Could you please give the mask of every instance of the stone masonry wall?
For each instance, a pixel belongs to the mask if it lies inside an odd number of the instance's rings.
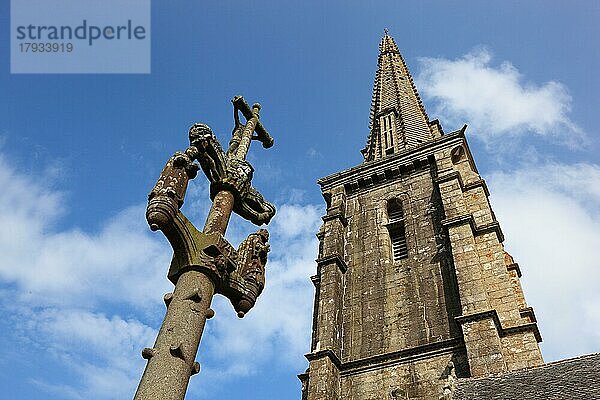
[[[392,365],[382,368],[347,373],[342,376],[341,399],[348,400],[436,400],[442,397],[443,388],[447,383],[448,377],[453,371],[449,368],[453,364],[465,365],[464,355],[450,354],[441,354],[430,358],[417,360],[411,362]]]
[[[450,325],[454,322],[448,312],[444,290],[451,278],[445,275],[440,263],[435,237],[436,233],[431,213],[435,205],[432,201],[434,187],[429,170],[425,169],[400,178],[386,185],[348,196],[346,213],[348,220],[347,237],[345,250],[348,270],[345,276],[343,311],[343,344],[342,359],[345,362],[452,338]],[[387,229],[387,202],[395,198],[400,199],[403,207],[408,254],[408,258],[397,261],[393,260],[389,233]]]
[[[465,142],[451,149],[445,149],[435,154],[439,175],[437,179],[445,212],[445,224],[450,239],[462,307],[462,316],[458,318],[462,325],[472,376],[479,376],[544,364],[537,342],[539,335],[532,312],[528,312],[513,263],[507,265],[503,244],[503,235],[492,211],[488,199],[487,187],[477,172]]]
[[[317,273],[312,279],[316,289],[313,322],[313,334],[310,363],[308,373],[308,379],[301,378],[304,387],[303,391],[308,399],[338,400],[340,383],[339,366],[332,360],[339,360],[341,356],[341,344],[343,285],[346,268],[343,256],[345,244],[345,228],[347,224],[345,217],[345,195],[343,190],[331,190],[324,195],[327,205],[327,212],[323,219],[323,224],[318,235],[320,242],[317,264]]]
[[[335,174],[320,181],[328,208],[319,235],[320,243],[316,275],[311,278],[316,287],[311,351],[308,355],[309,369],[299,377],[303,383],[303,395],[307,400],[432,399],[445,399],[451,391],[452,379],[471,376],[478,377],[544,364],[537,342],[541,340],[532,309],[527,306],[519,281],[520,269],[502,245],[503,235],[489,202],[487,187],[477,172],[462,131],[439,138],[434,143],[412,151]],[[387,204],[392,199],[399,200],[403,208],[408,257],[394,261],[388,225]]]
[[[308,399],[331,400],[340,400],[339,392],[340,388],[340,379],[339,368],[334,364],[330,358],[326,356],[322,356],[311,361],[309,373],[308,388],[307,386]]]

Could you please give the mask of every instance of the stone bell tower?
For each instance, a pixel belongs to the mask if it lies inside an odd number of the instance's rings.
[[[386,33],[381,40],[373,93],[369,135],[362,164],[318,180],[328,208],[318,235],[320,241],[316,274],[311,278],[315,288],[312,340],[307,371],[299,376],[303,387],[301,398],[311,400],[432,399],[449,398],[455,379],[463,377],[481,377],[544,364],[538,344],[541,338],[532,309],[526,304],[520,284],[520,268],[503,248],[503,234],[488,201],[488,188],[478,172],[464,133],[466,127],[446,134],[437,120],[429,120],[407,67],[392,37]]]

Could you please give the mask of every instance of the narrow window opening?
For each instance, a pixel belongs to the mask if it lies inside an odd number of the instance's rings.
[[[394,141],[395,123],[394,114],[389,114],[388,116],[388,120],[389,128],[388,132],[390,140],[389,141],[389,146],[393,151],[394,145]]]
[[[394,138],[395,122],[393,113],[389,113],[380,118],[381,133],[383,137],[384,149],[385,154],[393,154],[394,150]]]
[[[389,146],[388,137],[388,121],[386,117],[384,117],[383,120],[383,128],[384,136],[385,146],[386,150]]]
[[[403,259],[408,258],[408,250],[405,231],[404,215],[401,203],[397,198],[388,202],[387,212],[388,211],[388,222],[387,227],[389,232],[391,243],[393,260],[396,261]]]

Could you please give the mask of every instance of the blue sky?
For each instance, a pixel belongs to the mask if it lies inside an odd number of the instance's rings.
[[[277,142],[269,151],[253,145],[250,158],[256,169],[254,185],[279,208],[271,227],[272,244],[266,290],[253,311],[240,321],[224,299],[215,299],[216,317],[208,323],[198,357],[203,371],[192,379],[189,398],[299,398],[298,374],[306,369],[312,298],[309,276],[315,271],[316,233],[323,208],[315,179],[358,164],[368,131],[369,106],[379,41],[386,26],[393,35],[413,74],[430,117],[440,119],[447,133],[469,123],[467,134],[480,172],[490,185],[492,204],[506,236],[506,245],[522,268],[526,298],[536,311],[544,340],[542,348],[547,361],[600,350],[600,273],[594,251],[600,241],[600,162],[596,117],[600,87],[596,72],[600,70],[599,33],[600,3],[545,1],[292,2],[152,2],[152,73],[147,75],[11,75],[9,65],[9,1],[3,0],[0,9],[0,89],[0,255],[0,381],[7,399],[112,399],[132,397],[144,364],[139,350],[152,344],[164,312],[161,296],[171,288],[165,277],[171,253],[164,236],[148,231],[144,219],[145,200],[168,156],[186,147],[188,126],[201,121],[210,125],[225,145],[232,127],[231,97],[237,94],[262,104],[261,118]],[[183,211],[200,227],[208,206],[206,180],[200,175],[190,188]],[[227,237],[236,244],[254,227],[234,217]]]

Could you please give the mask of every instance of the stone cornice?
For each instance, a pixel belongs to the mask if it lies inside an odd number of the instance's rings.
[[[324,265],[335,263],[343,274],[347,271],[347,265],[341,256],[337,255],[338,254],[333,254],[316,259],[318,269],[320,270],[320,268]]]
[[[434,355],[456,352],[458,350],[464,350],[464,343],[462,338],[454,338],[397,351],[373,356],[347,362],[342,362],[339,358],[333,351],[328,349],[306,354],[305,357],[310,361],[316,360],[327,356],[331,361],[340,371],[342,375],[353,375],[395,364],[401,364],[414,361],[420,359],[432,357]]]
[[[496,309],[486,311],[454,317],[455,319],[461,326],[465,323],[479,321],[487,319],[492,319],[500,337],[502,337],[523,332],[533,332],[537,342],[541,342],[542,338],[536,323],[534,322],[503,328]]]
[[[342,364],[338,356],[331,350],[327,349],[328,350],[322,350],[306,354],[305,356],[306,358],[309,362],[315,360],[326,357],[330,359],[332,363],[338,367],[338,369],[341,369]]]
[[[523,332],[532,332],[535,336],[537,343],[542,342],[542,337],[536,322],[528,323],[512,327],[504,328],[501,333],[501,337]]]
[[[466,214],[461,216],[460,216],[443,220],[442,225],[448,228],[455,226],[463,225],[468,223],[471,227],[474,236],[478,236],[486,233],[493,232],[497,235],[499,242],[504,242],[504,236],[499,224],[497,221],[494,221],[485,225],[477,226],[475,222],[474,217],[470,214]]]
[[[438,354],[450,353],[464,349],[464,343],[462,338],[455,338],[409,348],[394,352],[383,354],[343,363],[341,369],[343,375],[353,375],[375,369],[379,369],[385,366],[410,362],[417,360],[431,357]]]
[[[314,275],[310,277],[311,282],[312,282],[315,287],[315,289],[319,285],[321,280],[319,275]]]
[[[522,274],[518,263],[513,263],[506,266],[508,272],[509,271],[515,270],[517,274],[518,277],[521,278]]]
[[[338,209],[339,210],[335,210],[331,213],[328,212],[328,213],[322,217],[322,221],[325,222],[332,221],[338,219],[339,219],[343,226],[346,227],[348,223],[348,221],[342,212]]]
[[[317,181],[323,192],[335,186],[343,185],[352,190],[370,186],[395,178],[403,174],[411,172],[425,167],[429,167],[430,159],[435,153],[443,149],[459,144],[465,143],[466,141],[463,131],[457,131],[445,135],[440,138],[431,141],[397,154],[391,155],[384,158],[364,163],[352,168],[322,178]]]
[[[482,187],[485,193],[489,198],[490,194],[490,193],[486,183],[484,179],[480,179],[480,180],[468,183],[463,186],[463,191],[468,191],[478,187]]]
[[[533,322],[537,322],[537,320],[534,311],[532,307],[525,307],[527,308],[520,309],[519,312],[521,316],[521,317],[525,317],[531,319],[529,320]]]
[[[474,189],[478,187],[482,187],[487,197],[489,197],[490,193],[485,180],[481,179],[476,181],[465,184],[463,182],[459,172],[454,170],[449,171],[445,170],[437,176],[434,180],[437,184],[450,181],[454,179],[457,179],[462,192],[465,192]]]
[[[301,382],[307,381],[309,378],[309,373],[307,372],[296,375]]]

